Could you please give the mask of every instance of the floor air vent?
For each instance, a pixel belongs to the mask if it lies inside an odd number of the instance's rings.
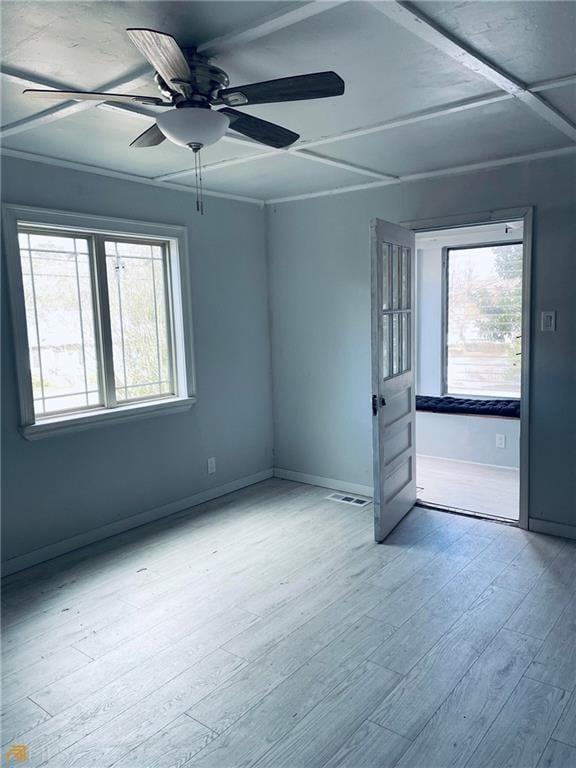
[[[368,505],[370,503],[370,499],[361,498],[350,495],[337,493],[334,493],[325,498],[327,499],[359,507]]]

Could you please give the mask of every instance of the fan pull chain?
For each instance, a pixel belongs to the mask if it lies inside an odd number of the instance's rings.
[[[199,206],[199,195],[198,172],[198,150],[194,150],[195,174],[195,178],[196,200],[196,209],[198,213],[200,209]]]
[[[201,145],[190,145],[194,153],[195,188],[196,190],[196,209],[202,216],[204,213],[203,191],[202,170],[202,165],[200,153]]]
[[[203,189],[202,166],[202,159],[199,151],[198,153],[199,175],[199,183],[200,205],[200,214],[204,216],[204,206]]]

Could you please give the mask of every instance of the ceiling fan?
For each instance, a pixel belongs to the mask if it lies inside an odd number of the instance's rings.
[[[299,138],[298,134],[286,128],[234,109],[246,105],[314,99],[342,95],[345,89],[344,81],[334,72],[320,72],[233,87],[229,87],[229,79],[226,73],[192,48],[182,50],[173,36],[153,30],[132,28],[127,30],[129,38],[155,70],[155,80],[163,97],[96,92],[26,89],[24,93],[47,99],[71,99],[143,104],[167,108],[166,112],[159,115],[156,122],[131,143],[131,147],[151,147],[159,144],[166,139],[197,152],[204,146],[215,143],[230,129],[265,145],[276,148],[287,147]]]

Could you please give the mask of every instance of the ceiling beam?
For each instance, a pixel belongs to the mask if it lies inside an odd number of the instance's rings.
[[[266,204],[276,204],[342,194],[351,192],[368,190],[391,185],[466,174],[522,163],[576,154],[576,147],[571,146],[562,148],[505,158],[449,168],[411,174],[399,177],[395,180],[370,182],[363,184],[343,186],[328,190],[270,199],[266,200]]]
[[[339,163],[343,167],[344,163],[309,151],[310,149],[336,142],[356,138],[445,116],[503,101],[514,98],[508,94],[496,93],[485,96],[459,101],[452,104],[415,113],[411,115],[356,129],[301,143],[287,150],[269,150],[241,157],[208,164],[203,167],[203,172],[208,172],[272,157],[281,153],[288,153],[306,157],[310,160],[335,165]],[[391,179],[398,178],[394,175],[379,172],[373,169],[359,168],[346,163],[347,170],[356,170],[366,175]],[[164,180],[168,181],[188,175],[193,172],[189,169],[184,169],[157,177],[157,180]]]
[[[203,174],[212,170],[218,170],[224,168],[246,163],[276,155],[285,150],[280,150],[272,149],[265,152],[261,152],[253,155],[249,155],[216,162],[202,166],[202,171]],[[155,177],[155,181],[162,182],[169,182],[194,173],[194,169],[189,168],[165,174]]]
[[[280,12],[227,35],[215,39],[199,46],[199,50],[209,56],[246,44],[323,12],[341,4],[347,0],[323,0],[309,3],[299,8],[286,12]],[[68,100],[5,126],[0,130],[0,138],[18,134],[95,107],[105,102],[89,101],[72,101]],[[105,84],[95,90],[107,92],[121,92],[139,87],[150,80],[151,69],[149,65]],[[32,80],[28,77],[15,72],[7,71],[2,74],[13,81],[19,81],[27,87],[46,88],[50,90],[70,90],[65,85],[36,78]]]
[[[0,156],[13,157],[19,159],[55,166],[111,178],[143,184],[181,192],[196,194],[196,189],[188,185],[181,185],[174,183],[160,183],[153,179],[138,175],[95,166],[78,162],[65,160],[28,152],[1,147]],[[265,200],[257,198],[212,190],[203,187],[203,195],[210,197],[234,200],[264,206]]]
[[[364,136],[414,124],[433,119],[441,118],[461,112],[486,106],[513,98],[509,94],[492,93],[484,96],[475,97],[428,109],[368,126],[355,129],[302,143],[301,148],[306,149],[318,147],[323,145]]]
[[[569,120],[563,113],[536,93],[526,90],[516,97],[530,109],[574,142],[576,142],[576,125]]]
[[[251,23],[233,32],[213,39],[198,46],[198,51],[209,57],[222,54],[228,51],[253,42],[338,6],[342,4],[348,0],[315,0],[290,11],[281,11]]]
[[[394,179],[398,177],[378,171],[362,167],[346,162],[327,157],[314,153],[295,148],[293,149],[272,149],[252,155],[220,161],[203,166],[202,170],[203,174],[251,162],[281,155],[295,155],[305,160],[338,168],[365,176],[380,179]],[[189,168],[155,177],[155,181],[172,181],[193,174],[195,169]]]
[[[305,159],[311,161],[359,174],[370,177],[385,180],[383,179],[391,180],[399,178],[393,175],[370,169],[347,162],[327,157],[299,148],[295,148],[291,150],[288,150],[288,154],[292,154]]]
[[[69,100],[4,126],[0,130],[0,137],[3,138],[36,128],[79,112],[101,105],[106,102],[90,101],[73,101]],[[44,88],[48,90],[71,90],[69,85],[27,75],[9,69],[2,71],[2,77],[25,88]],[[126,76],[107,83],[97,90],[112,92],[120,92],[140,87],[151,79],[149,66],[133,72]]]
[[[278,150],[270,149],[245,156],[206,165],[203,170],[207,172],[272,157],[281,153],[296,154],[308,160],[338,167],[367,176],[384,180],[396,180],[397,176],[370,169],[361,167],[311,152],[310,149],[336,142],[351,139],[450,115],[514,98],[510,93],[493,93],[487,95],[463,100],[437,108],[428,109],[399,118],[302,143],[287,150]],[[44,87],[48,89],[70,89],[69,85],[22,74],[11,70],[2,72],[3,77],[24,87]],[[89,102],[99,108],[130,115],[148,122],[155,120],[157,114],[140,106],[101,102]],[[576,82],[576,75],[535,84],[529,90],[546,90],[571,85]],[[261,149],[261,144],[252,140],[230,133],[223,136],[223,141]],[[166,183],[191,174],[192,170],[187,168],[182,170],[159,176],[153,179],[157,182]],[[0,137],[8,136],[19,132],[19,121],[0,129]],[[50,123],[52,110],[47,110],[33,117],[43,117],[41,124]],[[84,102],[68,102],[69,114],[73,113],[73,107],[80,105],[84,109]],[[139,73],[134,73],[134,78],[148,74],[146,70]]]
[[[536,95],[537,92],[573,84],[576,80],[576,75],[538,83],[530,87],[512,78],[446,32],[433,22],[404,2],[371,2],[375,7],[404,26],[417,34],[469,68],[498,85],[500,92],[464,100],[380,123],[301,143],[287,150],[270,150],[207,165],[205,171],[216,170],[235,165],[272,157],[280,153],[296,154],[310,161],[333,166],[385,181],[395,181],[396,176],[320,155],[309,150],[323,145],[372,134],[481,107],[509,99],[518,98],[525,102],[530,108],[567,135],[576,140],[576,129],[560,112]],[[324,2],[312,2],[286,13],[280,12],[268,17],[253,25],[203,44],[200,48],[204,53],[225,51],[261,38],[342,4],[348,0],[328,0]],[[0,130],[0,136],[5,137],[39,126],[92,107],[123,112],[147,121],[153,121],[157,114],[136,105],[125,105],[91,101],[87,102],[67,102],[6,126]],[[10,70],[2,73],[4,77],[26,87],[44,87],[50,89],[70,89],[66,84],[34,78]],[[102,87],[107,90],[134,88],[149,79],[150,71],[147,67]],[[223,137],[224,141],[257,148],[262,147],[259,143],[229,132]],[[154,181],[166,182],[189,175],[192,171],[188,168],[158,177]]]
[[[563,87],[567,86],[576,85],[576,74],[570,75],[558,78],[541,81],[528,86],[528,90],[535,92],[539,92]]]
[[[105,110],[127,114],[151,122],[156,121],[157,113],[136,104],[126,104],[96,101],[88,102],[68,102],[7,125],[0,127],[0,139],[47,123],[60,118],[91,107],[97,107]],[[74,90],[69,84],[59,83],[43,79],[34,79],[29,75],[24,75],[11,70],[2,71],[1,75],[11,82],[26,88],[45,88],[49,90]],[[229,133],[223,137],[224,141],[248,146],[261,147],[258,142]],[[149,69],[142,70],[143,76],[149,75]],[[61,114],[64,106],[67,110],[66,114]],[[137,72],[134,76],[136,82]]]
[[[513,98],[509,93],[494,93],[483,96],[462,100],[437,108],[428,109],[399,118],[302,143],[287,150],[274,150],[258,151],[253,154],[205,165],[203,171],[208,172],[272,157],[281,153],[297,154],[310,161],[324,164],[383,180],[396,179],[395,175],[381,172],[374,169],[362,168],[353,164],[320,155],[309,150],[332,143],[364,136],[462,112]],[[154,121],[156,114],[141,106],[101,102],[90,102],[100,108],[132,115],[148,121]],[[5,73],[7,78],[25,87],[45,87],[51,89],[70,89],[68,85],[45,80],[34,80],[30,77],[9,71]],[[252,140],[230,133],[223,137],[224,141],[260,149],[262,145]],[[179,171],[160,175],[154,179],[160,182],[169,182],[189,175],[193,172],[189,167]],[[11,124],[0,131],[0,136],[8,136],[18,132],[18,124]],[[49,122],[51,117],[42,112],[43,123]],[[12,130],[13,125],[17,130]]]
[[[205,190],[205,195],[262,205],[281,203],[341,194],[408,182],[458,175],[527,162],[571,155],[576,153],[576,147],[566,147],[531,154],[480,162],[475,164],[412,174],[394,179],[340,187],[321,191],[265,200],[209,190]],[[191,193],[195,193],[195,189],[191,186],[160,182],[158,180],[88,165],[6,148],[1,148],[0,155],[18,158],[119,179]]]
[[[393,2],[378,0],[371,0],[371,4],[387,17],[396,22],[418,37],[485,79],[493,83],[500,89],[522,101],[526,106],[573,141],[576,141],[576,126],[565,116],[539,96],[529,90],[526,84],[512,76],[494,64],[470,46],[462,42],[408,2],[397,0]]]
[[[400,0],[386,1],[374,0],[370,3],[383,14],[423,40],[452,58],[462,65],[495,84],[499,88],[513,95],[523,90],[525,86],[519,81],[514,79],[487,59],[467,45],[460,41],[410,3]]]
[[[269,150],[265,152],[260,151],[250,156],[230,160],[205,166],[203,170],[218,169],[243,162],[264,158],[282,152],[290,154],[296,154],[309,161],[336,167],[366,176],[381,179],[389,179],[397,177],[373,169],[361,168],[353,164],[325,157],[309,151],[307,146],[301,149],[297,147],[287,150]],[[86,105],[98,105],[109,110],[118,111],[152,121],[156,118],[155,114],[145,109],[131,105],[122,105],[103,102],[68,102],[69,114],[86,109]],[[48,123],[55,119],[61,119],[63,104],[36,115],[6,126],[0,130],[0,137],[6,137],[20,132],[23,123],[28,127],[31,121],[35,121],[35,127]],[[7,76],[10,80],[26,87],[45,87],[51,90],[68,89],[63,84],[50,81],[32,81],[29,76],[20,75],[14,72],[7,72]],[[260,149],[262,145],[257,142],[240,136],[227,134],[222,140],[229,142]],[[155,181],[170,181],[192,174],[192,169],[189,168],[156,177]]]

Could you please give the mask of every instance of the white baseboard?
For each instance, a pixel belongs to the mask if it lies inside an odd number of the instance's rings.
[[[373,497],[373,487],[371,486],[353,483],[346,481],[303,473],[276,467],[274,473],[274,478],[284,479],[327,488],[348,493],[353,493],[366,496]]]
[[[26,554],[9,559],[2,564],[2,576],[11,574],[90,544],[154,521],[161,518],[183,511],[253,484],[261,482],[274,476],[274,472],[271,468],[254,474],[240,478],[224,485],[216,487],[147,511],[134,515],[38,549]]]
[[[512,470],[519,473],[519,467],[514,467],[514,466],[499,464],[501,465],[492,464],[484,462],[480,462],[458,459],[446,456],[430,455],[429,454],[417,453],[416,456],[416,464],[419,457],[426,458],[444,460],[463,464],[502,469]],[[499,418],[498,416],[493,418]]]
[[[534,518],[529,518],[529,530],[550,535],[573,539],[576,539],[576,526],[565,524]]]
[[[20,556],[9,559],[2,564],[2,575],[9,575],[93,543],[173,514],[187,510],[209,501],[273,477],[369,497],[373,497],[373,487],[337,479],[303,473],[276,467],[243,477],[231,482],[129,517],[38,549]],[[576,539],[576,526],[563,524],[537,519],[529,519],[529,529],[533,531],[572,539]]]

